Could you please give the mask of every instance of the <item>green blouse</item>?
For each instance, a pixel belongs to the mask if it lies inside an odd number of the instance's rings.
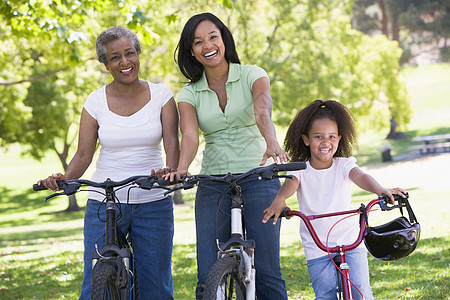
[[[209,88],[205,73],[198,82],[185,85],[181,90],[178,97],[178,102],[187,102],[195,107],[197,114],[199,128],[203,131],[206,144],[203,152],[203,156],[201,173],[216,175],[230,173],[242,173],[258,166],[266,149],[266,143],[255,122],[252,86],[257,79],[269,76],[263,69],[254,65],[243,65],[230,63],[228,78],[226,84],[227,104],[223,113],[220,107],[216,93]]]

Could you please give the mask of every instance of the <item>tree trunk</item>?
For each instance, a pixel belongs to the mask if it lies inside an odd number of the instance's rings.
[[[398,125],[395,120],[395,117],[392,117],[390,121],[390,131],[386,138],[387,139],[400,139],[405,138],[405,134],[402,132],[398,132],[397,129]]]
[[[63,150],[60,154],[56,148],[56,146],[54,149],[58,156],[63,167],[64,172],[66,172],[68,165],[67,160],[69,149],[71,144],[65,142],[64,145]],[[73,194],[68,196],[68,206],[65,211],[68,212],[76,211],[80,211],[81,209],[78,204],[77,201],[76,196],[77,195]],[[66,141],[67,141],[67,135],[66,137]],[[68,131],[69,130],[65,131],[68,132]]]
[[[377,3],[381,12],[381,28],[382,34],[383,34],[388,38],[389,38],[388,31],[388,18],[386,12],[385,3],[384,5],[384,0],[376,0]]]
[[[392,16],[392,23],[391,27],[392,33],[392,40],[397,41],[399,44],[400,46],[400,39],[399,35],[400,29],[398,25],[398,14],[394,13]]]
[[[176,204],[184,204],[182,197],[181,189],[179,190],[175,190],[173,194],[173,203]],[[180,184],[177,184],[176,187],[179,187]]]
[[[83,210],[78,206],[77,201],[75,194],[73,194],[68,196],[69,204],[66,210],[68,212],[78,211]]]

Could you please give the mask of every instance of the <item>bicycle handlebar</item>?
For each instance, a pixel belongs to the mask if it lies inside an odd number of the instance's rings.
[[[176,179],[171,182],[162,178],[158,179],[158,186],[167,186],[174,185],[180,183],[182,184],[182,186],[169,189],[167,193],[180,189],[189,189],[195,187],[200,179],[205,179],[214,182],[219,182],[230,183],[237,182],[252,175],[259,175],[259,179],[268,180],[275,178],[286,177],[291,177],[284,175],[278,175],[278,172],[286,171],[290,171],[301,170],[306,168],[306,162],[289,162],[291,163],[279,164],[275,163],[268,166],[262,167],[258,167],[250,170],[242,174],[238,175],[234,175],[230,173],[224,176],[215,176],[203,174],[193,175],[188,175],[184,176],[180,179]]]
[[[317,215],[310,215],[308,216],[299,211],[291,210],[287,206],[280,215],[280,217],[284,217],[289,220],[294,215],[299,217],[303,220],[315,243],[320,249],[326,252],[339,252],[341,248],[347,251],[356,248],[363,240],[367,224],[367,220],[362,217],[360,224],[360,231],[358,237],[355,242],[350,245],[344,245],[327,248],[321,241],[318,236],[311,223],[311,220],[335,216],[352,214],[353,213],[364,213],[369,211],[374,205],[379,204],[382,211],[391,210],[397,208],[401,209],[401,208],[405,207],[409,197],[408,193],[406,193],[406,199],[399,195],[394,195],[394,199],[399,203],[396,205],[389,206],[389,198],[384,194],[375,199],[371,200],[367,205],[361,204],[361,208],[357,209]]]
[[[149,190],[153,188],[154,184],[157,183],[158,179],[156,175],[142,175],[140,176],[132,176],[123,180],[119,181],[113,181],[109,178],[102,182],[95,182],[90,180],[82,179],[73,180],[57,181],[58,186],[62,191],[58,193],[55,193],[45,198],[47,200],[56,196],[63,195],[70,195],[78,192],[81,187],[88,186],[100,188],[105,189],[111,189],[117,187],[123,186],[133,182],[140,188]],[[43,184],[39,185],[34,183],[33,188],[34,191],[39,191],[46,190],[46,188]],[[165,187],[157,186],[161,188],[169,189]]]

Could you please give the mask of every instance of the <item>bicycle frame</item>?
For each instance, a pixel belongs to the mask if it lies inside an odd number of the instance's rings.
[[[114,187],[106,185],[105,190],[106,199],[105,201],[106,209],[105,216],[106,214],[105,233],[105,245],[101,250],[97,249],[97,244],[91,255],[92,265],[92,269],[93,271],[99,260],[103,259],[116,265],[119,270],[122,266],[114,259],[119,257],[125,267],[125,273],[129,274],[130,270],[131,246],[128,242],[125,237],[119,237],[119,241],[117,238],[117,229],[115,205],[115,194]],[[117,277],[117,285],[121,288],[125,288],[129,279],[129,275]],[[122,290],[124,299],[129,299],[130,289]]]
[[[245,226],[243,223],[243,198],[239,184],[240,181],[253,175],[258,175],[258,180],[271,180],[275,178],[285,178],[290,176],[282,175],[278,175],[278,172],[285,171],[301,170],[306,168],[305,162],[292,162],[279,165],[275,163],[268,166],[253,169],[243,174],[237,175],[228,174],[220,177],[202,174],[185,176],[172,182],[160,179],[157,183],[161,186],[173,185],[181,182],[181,186],[169,189],[166,194],[178,189],[190,189],[197,185],[200,179],[223,183],[229,185],[226,193],[231,192],[231,237],[225,242],[220,242],[216,239],[218,251],[218,259],[216,263],[220,262],[222,258],[239,258],[239,263],[237,275],[239,281],[245,285],[246,300],[254,300],[256,296],[255,279],[256,271],[254,265],[254,257],[255,241],[245,239]],[[214,283],[214,291],[212,291],[213,296],[223,289],[221,284],[217,289]],[[214,268],[214,264],[210,270],[210,274]],[[216,299],[222,299],[220,296]]]
[[[246,287],[246,300],[250,299],[254,300],[256,296],[255,280],[256,272],[254,265],[254,254],[255,244],[254,240],[245,240],[245,229],[242,212],[243,208],[243,198],[240,187],[236,182],[232,182],[230,191],[232,195],[231,200],[231,238],[221,244],[217,238],[218,258],[226,256],[238,256],[240,259],[239,269]]]
[[[139,188],[146,189],[151,189],[157,181],[156,175],[146,176],[135,176],[116,182],[109,179],[99,183],[88,180],[81,179],[77,180],[59,181],[58,186],[64,192],[55,193],[45,198],[45,201],[56,196],[63,195],[70,195],[80,191],[80,188],[89,186],[104,189],[106,210],[105,213],[106,218],[105,223],[105,245],[101,250],[97,249],[97,244],[95,244],[95,248],[92,252],[92,275],[94,275],[94,268],[100,263],[107,263],[116,267],[115,285],[120,291],[119,299],[130,299],[130,294],[135,281],[130,265],[132,262],[132,249],[130,244],[123,235],[118,234],[116,219],[116,203],[115,188],[127,187],[130,183],[135,183]],[[33,187],[34,191],[45,190],[45,186],[35,184]]]
[[[338,253],[340,260],[340,266],[339,264],[343,296],[345,300],[353,299],[353,295],[351,287],[350,274],[349,266],[348,266],[346,258],[346,252],[354,249],[360,245],[363,240],[367,225],[366,218],[360,218],[360,230],[357,238],[351,245],[339,245],[332,247],[328,247],[321,242],[311,222],[312,220],[317,219],[330,217],[343,215],[358,214],[365,212],[369,212],[372,208],[374,206],[385,200],[383,196],[371,201],[365,206],[361,203],[361,207],[357,209],[337,212],[314,215],[306,215],[300,211],[290,210],[285,210],[284,215],[288,218],[295,216],[300,217],[303,221],[317,246],[322,250],[328,253]]]

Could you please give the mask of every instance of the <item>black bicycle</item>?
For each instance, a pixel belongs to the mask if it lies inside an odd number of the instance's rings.
[[[234,175],[230,173],[224,176],[198,175],[189,175],[173,182],[161,180],[157,183],[162,186],[179,183],[180,185],[169,190],[166,194],[179,189],[189,189],[197,186],[200,180],[208,180],[214,182],[226,183],[228,187],[219,199],[219,203],[222,198],[231,196],[231,208],[230,213],[222,212],[230,215],[231,221],[231,236],[226,242],[220,242],[217,238],[218,258],[209,271],[205,285],[203,300],[220,299],[255,299],[255,272],[254,259],[255,241],[246,238],[246,233],[243,215],[244,201],[240,184],[244,180],[255,180],[248,178],[253,175],[258,175],[258,180],[271,180],[275,178],[290,177],[286,175],[279,175],[278,172],[304,169],[307,165],[303,162],[294,162],[283,164],[274,164],[264,167],[255,168],[241,175]],[[218,211],[220,206],[218,203]]]
[[[170,189],[168,188],[155,185],[159,179],[154,175],[150,176],[133,176],[118,182],[108,179],[103,182],[96,182],[82,179],[76,180],[58,181],[58,185],[61,191],[53,194],[45,198],[45,201],[57,196],[64,195],[70,195],[80,191],[87,191],[87,187],[94,187],[103,189],[105,193],[97,191],[105,196],[104,203],[106,207],[105,220],[98,215],[99,220],[105,222],[106,228],[104,236],[106,241],[106,246],[99,250],[96,243],[92,256],[91,299],[139,299],[139,295],[136,269],[134,265],[132,248],[129,239],[117,229],[117,223],[122,213],[119,209],[119,216],[116,216],[116,204],[118,200],[115,194],[117,190],[124,188],[140,188],[149,190],[155,187]],[[43,185],[33,184],[33,191],[47,190]]]

